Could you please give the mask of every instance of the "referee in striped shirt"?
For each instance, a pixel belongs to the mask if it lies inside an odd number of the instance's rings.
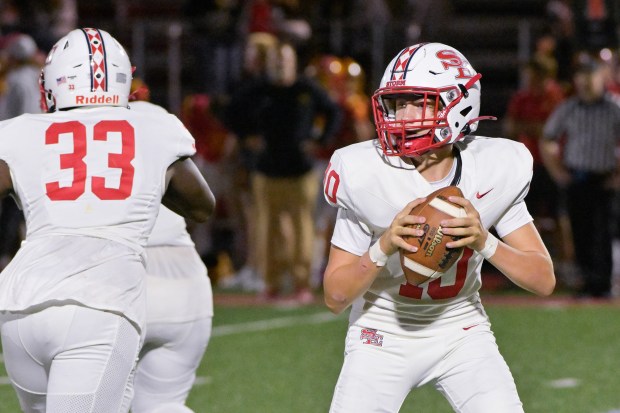
[[[550,174],[565,194],[567,210],[572,229],[576,262],[581,273],[583,283],[577,295],[583,297],[610,297],[612,272],[612,225],[615,221],[612,206],[612,200],[618,179],[620,167],[615,151],[620,141],[620,107],[605,90],[606,77],[605,68],[601,62],[591,57],[579,60],[573,75],[575,94],[559,105],[546,121],[540,146],[543,161]]]

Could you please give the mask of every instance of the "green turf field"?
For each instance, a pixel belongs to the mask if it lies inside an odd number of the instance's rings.
[[[320,305],[294,309],[247,306],[236,307],[217,305],[213,336],[188,403],[197,413],[302,413],[327,412],[333,388],[341,365],[346,316],[333,316]],[[513,372],[527,413],[620,413],[620,306],[591,304],[538,306],[493,302],[486,305],[499,345]],[[429,387],[415,390],[406,401],[401,412],[448,413],[452,410],[438,393]],[[3,377],[0,383],[0,413],[19,412],[13,390]],[[0,377],[6,375],[0,364]]]

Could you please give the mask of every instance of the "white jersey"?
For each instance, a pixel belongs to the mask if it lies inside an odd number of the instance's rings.
[[[154,323],[185,323],[211,317],[213,313],[212,290],[206,267],[195,248],[195,244],[187,230],[184,218],[162,205],[147,244],[147,255],[146,266],[148,275],[147,280],[147,320],[149,327]],[[154,113],[168,113],[164,108],[146,101],[130,102],[130,110]],[[168,340],[159,336],[150,334],[147,328],[146,342],[156,342],[160,345]]]
[[[161,246],[195,246],[186,228],[186,223],[184,218],[162,205],[148,241],[148,247]],[[170,114],[162,107],[146,101],[135,101],[130,103],[130,110],[148,113],[156,116],[164,114],[170,116]]]
[[[140,261],[157,215],[166,184],[165,174],[169,166],[178,159],[195,154],[194,139],[175,116],[164,113],[150,114],[118,107],[96,107],[36,115],[28,114],[0,123],[0,156],[9,166],[18,203],[24,212],[27,230],[25,242],[13,261],[0,277],[0,310],[23,311],[43,305],[55,299],[77,302],[87,306],[125,313],[140,325],[144,318],[144,310],[135,308],[143,292],[143,273],[136,274],[132,267],[125,272],[119,264],[118,273],[101,273],[97,267],[111,260]],[[78,245],[84,242],[84,250],[66,247],[72,242]],[[28,291],[20,290],[19,285],[28,285]],[[95,257],[83,257],[96,251]]]
[[[335,151],[325,174],[325,196],[328,203],[339,208],[332,244],[356,255],[362,256],[389,226],[396,214],[402,210],[408,202],[427,195],[435,189],[415,168],[398,157],[384,157],[377,142],[373,140],[351,145]],[[461,259],[441,278],[416,286],[406,283],[397,253],[391,256],[368,291],[353,303],[350,318],[352,323],[395,333],[447,326],[457,323],[488,323],[478,292],[481,285],[480,269],[484,258],[473,250],[465,249]],[[532,157],[523,144],[503,139],[470,136],[455,145],[461,155],[455,170],[457,185],[478,211],[485,228],[494,227],[501,238],[532,220],[523,200],[528,190],[532,174]]]
[[[147,243],[147,247],[164,246],[183,246],[194,247],[194,243],[186,228],[186,222],[184,218],[162,205],[159,210],[159,214]]]
[[[146,266],[147,270],[147,323],[183,323],[213,316],[213,306],[212,289],[207,269],[196,249],[192,240],[186,229],[185,219],[162,205],[151,235],[148,241]],[[147,341],[152,338],[147,331]]]

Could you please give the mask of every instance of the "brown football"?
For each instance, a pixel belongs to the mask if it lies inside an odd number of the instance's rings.
[[[428,195],[423,203],[417,206],[411,211],[411,215],[424,216],[427,222],[414,226],[424,230],[424,235],[420,237],[403,237],[409,244],[418,246],[418,250],[413,253],[400,249],[400,255],[401,265],[408,283],[418,285],[430,279],[438,278],[458,260],[462,254],[463,248],[446,248],[445,244],[459,238],[443,234],[440,224],[442,220],[466,215],[464,208],[447,200],[448,196],[456,196],[463,197],[461,190],[455,186],[449,186],[440,189]]]

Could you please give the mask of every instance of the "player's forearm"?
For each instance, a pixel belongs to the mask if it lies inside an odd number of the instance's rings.
[[[554,180],[559,184],[563,184],[567,182],[569,178],[568,172],[562,162],[559,145],[555,141],[542,140],[539,146],[541,157],[544,165]]]
[[[328,266],[325,273],[324,280],[324,299],[327,306],[333,313],[338,314],[345,310],[353,301],[365,293],[374,281],[380,269],[371,261],[367,252],[353,262],[332,269]]]
[[[0,159],[0,199],[1,199],[8,195],[12,189],[13,186],[9,167],[5,161]]]
[[[521,251],[510,246],[502,242],[500,242],[494,255],[487,260],[498,269],[513,282],[520,287],[535,294],[543,296],[547,296],[551,294],[555,287],[555,278],[552,260],[547,253],[536,251]]]

